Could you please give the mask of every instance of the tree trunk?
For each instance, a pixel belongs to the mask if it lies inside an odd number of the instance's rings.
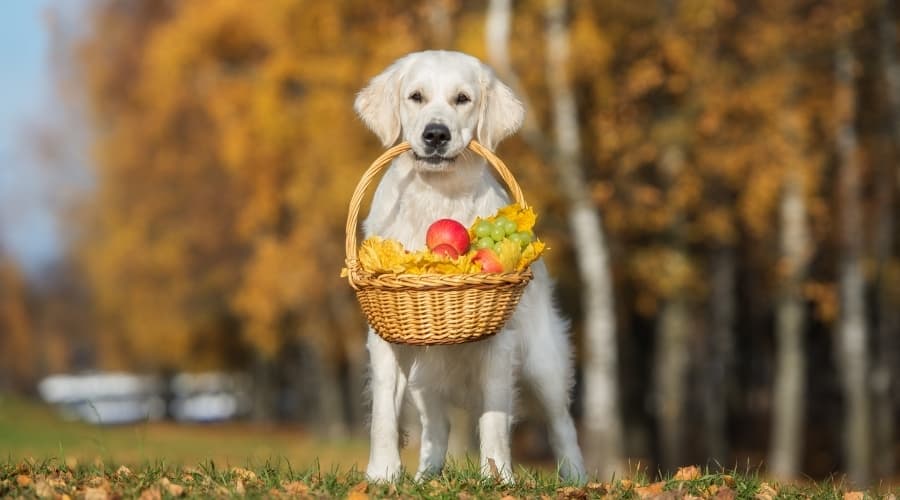
[[[316,336],[311,343],[311,354],[314,359],[311,360],[311,379],[307,382],[316,386],[313,420],[320,436],[330,439],[343,439],[348,437],[347,415],[343,396],[345,387],[341,380],[341,364],[338,360],[340,347],[322,339],[328,336]]]
[[[273,420],[276,415],[277,388],[274,373],[274,367],[272,361],[266,358],[260,353],[256,353],[253,361],[252,376],[253,389],[251,415],[252,419],[259,422],[265,422]]]
[[[364,341],[365,323],[359,312],[358,305],[348,289],[329,293],[328,304],[332,330],[337,334],[333,341],[337,343],[338,355],[345,363],[341,387],[343,413],[348,431],[362,431],[367,414],[364,402],[364,398],[367,370],[367,353]]]
[[[785,272],[781,284],[776,308],[775,357],[775,371],[773,385],[773,410],[769,454],[770,473],[782,479],[794,478],[800,473],[803,447],[805,406],[806,362],[804,339],[806,316],[802,287],[806,278],[810,251],[809,233],[805,198],[801,175],[795,162],[791,161],[787,168],[781,197],[780,214],[780,260]],[[788,131],[788,143],[792,142],[791,136],[796,136]]]
[[[896,338],[900,328],[900,312],[895,301],[900,291],[891,277],[889,265],[893,253],[894,215],[894,184],[889,180],[900,174],[895,162],[887,159],[878,162],[879,168],[876,174],[878,180],[876,198],[878,212],[875,243],[875,255],[878,267],[877,300],[878,319],[875,329],[877,350],[873,361],[874,439],[875,447],[874,464],[876,477],[893,477],[896,465],[894,450],[895,425],[893,392],[900,372],[895,370],[900,363],[900,345]],[[885,153],[889,159],[900,150],[900,66],[897,62],[895,53],[896,33],[893,22],[894,18],[890,0],[881,0],[878,25],[880,38],[880,56],[890,111],[888,121],[894,148]]]
[[[618,387],[618,357],[611,271],[609,264],[608,250],[600,216],[592,204],[583,174],[578,119],[574,95],[567,77],[569,42],[565,4],[560,0],[548,0],[546,6],[547,80],[553,111],[555,131],[555,146],[551,145],[533,118],[534,113],[527,113],[522,133],[525,139],[547,161],[557,167],[562,193],[569,203],[569,217],[577,263],[583,285],[585,355],[583,363],[584,379],[584,449],[587,468],[605,478],[624,472],[622,429]],[[510,0],[490,0],[486,18],[486,41],[489,59],[495,70],[517,93],[527,109],[531,109],[527,96],[519,84],[509,61],[508,43],[512,14]]]
[[[690,365],[689,341],[691,336],[690,307],[684,295],[677,295],[665,300],[658,318],[654,362],[654,381],[655,403],[660,449],[660,459],[659,468],[663,471],[673,471],[683,463],[685,446],[684,440],[687,387],[687,376]]]
[[[430,0],[427,5],[426,10],[427,21],[429,25],[431,47],[437,49],[450,49],[452,42],[452,18],[448,3],[448,0]]]
[[[662,470],[673,471],[685,462],[684,443],[686,424],[685,415],[688,390],[687,385],[691,364],[690,348],[693,326],[691,319],[691,304],[683,284],[678,284],[669,296],[662,297],[663,305],[657,321],[656,341],[654,352],[654,380],[655,406],[660,448],[660,465]],[[659,168],[667,186],[674,187],[685,166],[685,154],[682,146],[674,144],[666,146],[659,160]],[[684,240],[684,216],[681,212],[674,214],[670,231],[667,237],[669,252],[665,266],[673,265],[677,262],[687,262],[689,258]]]
[[[547,55],[546,78],[553,111],[556,158],[555,164],[559,174],[563,194],[569,202],[569,221],[572,230],[577,263],[582,277],[583,293],[585,351],[584,372],[585,385],[584,404],[584,428],[586,432],[586,455],[589,468],[598,471],[601,478],[608,478],[623,471],[623,450],[618,388],[618,358],[611,270],[609,264],[608,250],[600,216],[591,201],[582,169],[582,160],[577,111],[574,94],[568,79],[569,31],[566,22],[566,6],[562,0],[548,0],[546,4],[546,31]]]
[[[724,245],[714,251],[712,266],[711,301],[712,314],[711,323],[711,334],[707,336],[708,344],[705,354],[707,383],[703,384],[704,398],[703,409],[707,440],[707,454],[709,459],[720,464],[725,464],[729,454],[727,434],[727,413],[734,359],[734,332],[736,301],[736,271],[735,250],[733,246]]]
[[[870,480],[871,442],[870,395],[867,383],[869,372],[867,351],[868,333],[865,302],[865,280],[862,267],[862,220],[860,196],[860,172],[856,126],[856,85],[854,79],[855,58],[846,35],[841,37],[837,48],[835,72],[836,82],[837,140],[839,167],[839,179],[841,249],[839,259],[839,278],[840,314],[837,334],[836,355],[842,378],[845,409],[844,432],[844,450],[848,475],[855,487],[866,487]]]
[[[492,67],[500,76],[516,93],[527,111],[535,109],[530,105],[528,96],[521,85],[509,59],[509,42],[512,20],[511,0],[489,0],[485,20],[485,26],[487,57]],[[551,159],[548,143],[535,118],[536,113],[526,112],[525,118],[521,132],[526,141],[547,160]]]

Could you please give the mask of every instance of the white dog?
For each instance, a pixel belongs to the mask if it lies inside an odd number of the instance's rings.
[[[490,475],[495,466],[505,481],[511,481],[510,436],[517,376],[521,374],[531,384],[549,419],[551,440],[563,478],[582,481],[586,474],[568,404],[573,379],[571,354],[567,336],[567,325],[553,305],[552,284],[542,260],[532,264],[534,276],[511,319],[500,333],[483,341],[451,346],[416,347],[388,343],[370,329],[366,345],[370,354],[372,403],[371,446],[367,475],[372,480],[391,480],[401,471],[398,418],[407,393],[421,417],[422,433],[418,478],[441,471],[445,463],[449,430],[447,404],[460,404],[478,414],[481,471]],[[490,150],[521,126],[525,110],[510,88],[499,81],[488,67],[475,58],[458,52],[424,51],[402,57],[362,89],[355,102],[355,110],[387,147],[401,139],[410,143],[413,150],[397,158],[378,184],[364,228],[365,233],[398,240],[409,250],[423,249],[428,225],[439,218],[451,218],[470,226],[476,216],[487,216],[510,202],[507,193],[491,175],[485,160],[465,148],[474,137]]]

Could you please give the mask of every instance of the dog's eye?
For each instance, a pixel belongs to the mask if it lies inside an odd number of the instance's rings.
[[[471,100],[468,95],[464,94],[465,93],[460,93],[456,98],[456,103],[457,105],[461,105],[470,102]]]
[[[421,103],[423,100],[422,94],[418,91],[416,91],[411,94],[410,93],[409,99],[417,103]]]

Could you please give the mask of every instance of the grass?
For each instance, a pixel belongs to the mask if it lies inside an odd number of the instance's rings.
[[[458,500],[481,498],[740,498],[765,500],[813,498],[832,499],[892,498],[886,487],[864,493],[851,492],[839,480],[782,485],[768,481],[756,471],[703,470],[687,466],[674,475],[656,480],[641,468],[616,481],[592,481],[582,486],[560,481],[552,470],[519,467],[514,484],[503,484],[492,478],[485,478],[471,461],[449,465],[442,475],[417,483],[407,476],[389,484],[367,483],[361,470],[366,460],[368,445],[364,440],[338,442],[320,440],[296,427],[257,426],[248,424],[206,425],[180,425],[153,423],[129,426],[101,427],[62,420],[48,408],[19,399],[0,396],[0,498],[47,498],[70,499],[210,497],[282,498],[442,498]],[[415,449],[404,450],[404,463],[415,463]],[[895,500],[900,491],[894,487]]]
[[[0,460],[16,461],[54,457],[71,466],[78,463],[103,461],[128,465],[159,461],[174,464],[191,464],[211,461],[222,468],[231,464],[263,463],[273,458],[288,461],[298,466],[309,467],[316,463],[327,469],[340,465],[345,468],[366,463],[368,445],[363,439],[323,440],[298,426],[252,424],[248,423],[200,424],[179,424],[157,422],[118,426],[99,426],[61,419],[53,409],[18,398],[0,395]],[[413,450],[404,450],[411,455]]]
[[[296,470],[286,461],[269,462],[252,467],[220,468],[212,461],[196,466],[173,466],[161,462],[147,463],[135,468],[104,463],[84,464],[70,467],[52,458],[38,462],[32,461],[0,463],[0,497],[84,499],[129,498],[151,499],[184,497],[301,498],[349,498],[355,500],[370,498],[428,498],[462,500],[479,498],[560,498],[564,499],[615,498],[629,499],[658,498],[662,499],[699,498],[773,500],[778,499],[820,499],[853,500],[867,498],[897,498],[888,493],[852,492],[832,482],[790,486],[768,483],[755,474],[701,471],[695,467],[684,468],[689,473],[648,484],[626,479],[577,485],[561,482],[553,475],[521,469],[514,484],[503,484],[492,478],[484,478],[471,463],[450,466],[443,474],[430,480],[415,482],[407,475],[392,483],[369,483],[358,469],[324,471],[319,467]]]

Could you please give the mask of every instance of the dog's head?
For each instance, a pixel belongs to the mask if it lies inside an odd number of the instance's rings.
[[[410,143],[418,165],[422,168],[437,170],[447,167],[463,152],[473,137],[491,150],[504,138],[518,130],[524,118],[524,108],[510,88],[498,80],[491,69],[474,57],[457,52],[439,51],[425,51],[410,54],[400,59],[374,78],[358,95],[355,102],[355,109],[369,128],[375,132],[385,146],[390,146],[400,138]]]

